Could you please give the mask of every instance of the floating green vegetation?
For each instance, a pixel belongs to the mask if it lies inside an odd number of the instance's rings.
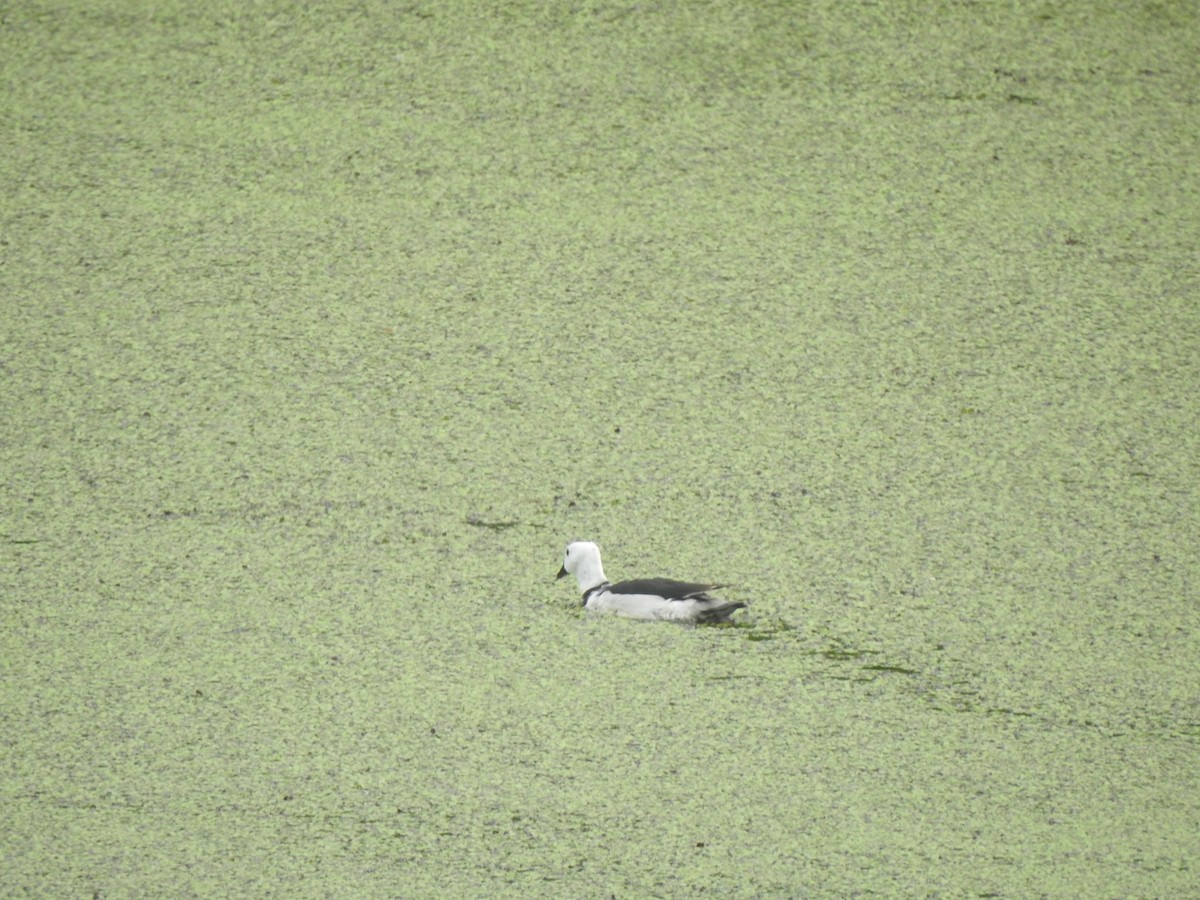
[[[465,520],[466,524],[473,527],[485,528],[494,531],[500,531],[519,526],[521,522],[514,520],[486,520],[479,516],[475,515],[470,515]]]
[[[905,667],[895,665],[881,664],[872,664],[863,667],[864,671],[887,672],[910,675],[915,675],[920,674],[919,671]]]
[[[1033,718],[1035,714],[1028,712],[1020,711],[1004,707],[991,707],[985,710],[986,714],[993,715],[1001,715],[1021,717]]]
[[[828,659],[836,661],[849,661],[861,659],[868,656],[874,655],[878,655],[879,651],[866,650],[846,647],[833,647],[818,651],[820,655]]]
[[[747,630],[746,639],[752,641],[766,641],[773,640],[783,635],[797,631],[797,627],[779,619],[773,621],[757,622],[747,622],[729,623],[735,627]]]

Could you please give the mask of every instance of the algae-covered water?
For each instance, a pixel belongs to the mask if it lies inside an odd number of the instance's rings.
[[[400,5],[368,3],[15,3],[0,11],[0,179],[0,612],[0,893],[7,896],[685,897],[864,896],[1188,896],[1200,886],[1200,286],[1195,251],[1200,238],[1200,16],[1186,4],[900,4]],[[566,541],[598,540],[612,578],[659,575],[726,581],[750,607],[735,627],[689,628],[583,616],[573,584],[553,581]]]

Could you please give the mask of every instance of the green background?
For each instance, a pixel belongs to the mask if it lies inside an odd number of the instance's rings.
[[[910,3],[390,4],[12,2],[0,8],[0,475],[0,866],[4,896],[1183,896],[1200,885],[1200,496],[1200,117],[1200,17],[1193,5],[1165,3]],[[726,596],[752,604],[735,627],[693,629],[583,616],[574,584],[552,582],[569,539],[598,540],[612,578],[659,575],[734,582]]]

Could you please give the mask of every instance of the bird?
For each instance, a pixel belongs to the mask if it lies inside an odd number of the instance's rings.
[[[710,596],[707,592],[729,585],[685,582],[662,578],[640,579],[609,583],[603,571],[599,547],[591,541],[577,541],[567,544],[564,562],[555,580],[571,574],[576,576],[582,595],[582,604],[588,611],[612,613],[629,618],[648,620],[669,620],[690,623],[713,623],[729,621],[731,615],[748,604],[738,601],[726,601]]]

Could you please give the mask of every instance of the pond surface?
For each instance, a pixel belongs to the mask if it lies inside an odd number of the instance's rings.
[[[6,12],[0,349],[1,718],[4,893],[40,896],[1181,896],[1200,880],[1200,594],[1200,305],[1196,287],[1198,14],[1166,6],[965,8],[713,6],[461,9],[455,6],[100,4],[85,10],[22,4]],[[573,584],[552,580],[570,539],[598,540],[609,576],[718,579],[750,607],[732,627],[690,628],[584,616]]]

